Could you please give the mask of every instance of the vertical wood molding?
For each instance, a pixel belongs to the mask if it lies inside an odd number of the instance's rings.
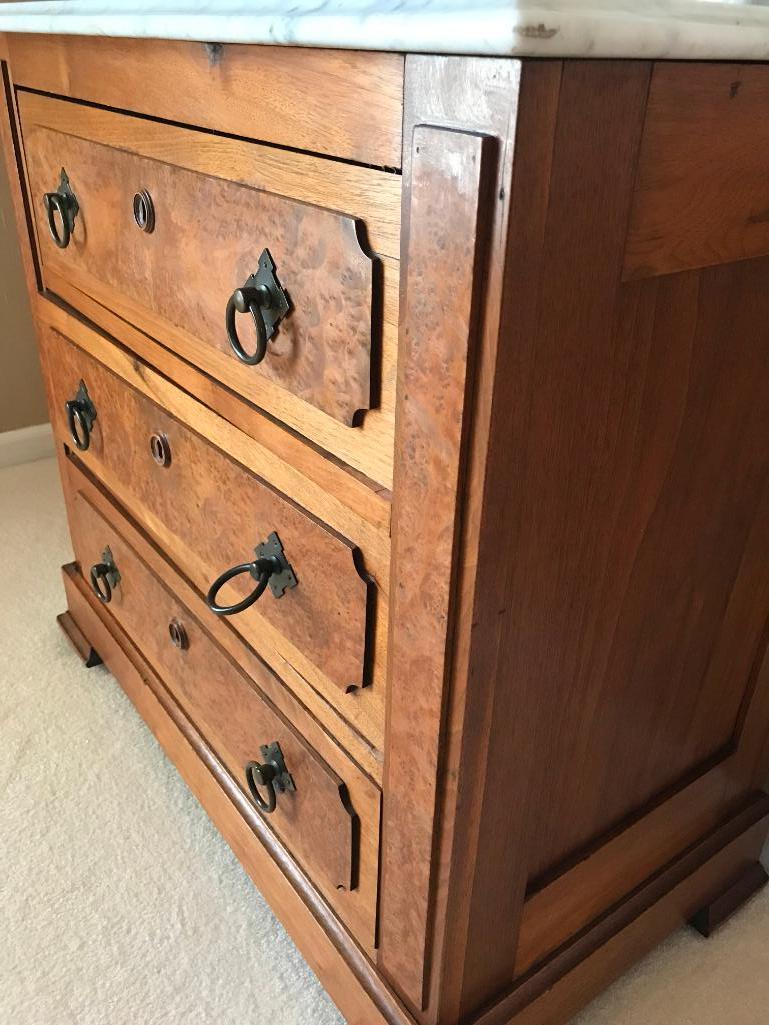
[[[449,714],[452,687],[463,701],[474,576],[491,387],[497,340],[510,173],[520,64],[514,61],[419,56],[406,58],[400,372],[396,421],[396,474],[392,565],[401,582],[391,613],[391,657],[388,696],[388,751],[385,772],[379,965],[415,1009],[428,1008],[422,1019],[435,1022],[442,1013],[437,995],[442,987],[449,867],[454,839],[453,825],[459,780],[457,759],[463,730],[461,712]]]
[[[384,840],[384,888],[381,923],[382,966],[402,987],[413,1005],[422,1005],[431,877],[430,867],[435,821],[440,732],[454,599],[456,534],[459,528],[463,461],[470,409],[465,397],[472,372],[472,350],[477,326],[476,289],[484,258],[484,171],[492,140],[483,136],[427,127],[416,127],[413,138],[408,251],[409,283],[405,297],[399,385],[400,401],[395,493],[402,496],[394,510],[393,557],[398,573],[392,596],[391,673],[394,684],[389,711],[390,748],[385,787],[389,818]],[[446,266],[445,255],[456,244],[457,257]]]

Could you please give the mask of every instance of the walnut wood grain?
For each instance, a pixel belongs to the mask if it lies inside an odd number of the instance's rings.
[[[114,295],[112,306],[132,320],[146,310],[160,339],[187,356],[203,347],[202,366],[214,373],[223,364],[236,369],[237,391],[254,402],[260,401],[259,378],[265,377],[349,427],[376,401],[381,328],[379,274],[374,260],[362,249],[356,219],[279,197],[44,128],[26,120],[24,98],[21,109],[31,199],[35,213],[44,275],[48,268],[88,290],[91,280]],[[256,272],[263,249],[270,250],[278,280],[289,296],[291,306],[258,367],[239,364],[231,351],[223,324],[229,297]],[[59,250],[47,229],[43,195],[55,189],[61,167],[66,168],[80,207],[69,248]],[[144,189],[151,195],[157,221],[151,235],[138,230],[133,218],[133,195]],[[255,348],[255,332],[250,316],[237,317],[237,330],[248,352]],[[69,105],[61,103],[63,121]]]
[[[529,885],[612,830],[736,742],[736,721],[763,649],[769,600],[769,465],[765,443],[769,426],[769,351],[762,326],[769,312],[769,294],[761,286],[769,265],[757,261],[622,286],[621,277],[625,221],[646,94],[643,67],[604,66],[619,88],[597,89],[598,70],[568,64],[562,84],[542,262],[548,269],[537,296],[538,334],[526,369],[537,384],[523,424],[511,413],[498,423],[499,466],[519,482],[514,510],[504,499],[512,536],[503,550],[495,538],[494,557],[510,551],[507,607],[516,630],[504,633],[500,652],[510,700],[496,709],[527,708],[525,727],[550,754],[529,779],[528,790],[551,810],[530,806]],[[513,394],[498,410],[521,408]],[[574,176],[581,182],[580,202],[574,201]]]
[[[262,373],[247,378],[258,393],[258,402],[240,401],[244,367],[240,363],[140,307],[130,304],[125,296],[90,276],[81,282],[75,267],[69,265],[64,276],[47,267],[46,286],[174,379],[182,379],[233,422],[249,424],[249,432],[259,437],[266,429],[259,424],[265,411],[278,422],[385,489],[392,487],[395,376],[398,316],[397,261],[388,256],[380,259],[382,275],[381,350],[376,361],[377,404],[354,430],[308,403]],[[378,228],[383,210],[396,212],[385,248],[398,252],[400,177],[336,162],[323,173],[328,160],[304,155],[313,167],[296,167],[297,155],[243,141],[169,125],[19,92],[34,123],[65,130],[78,138],[104,142],[226,180],[233,180],[331,209],[352,213],[364,219],[370,246],[383,240]],[[123,316],[118,318],[110,308],[120,304]],[[51,109],[59,111],[58,123],[50,118]],[[376,185],[368,178],[360,182],[361,173],[375,177]],[[163,344],[152,343],[153,333]]]
[[[7,42],[17,84],[39,90],[231,134],[388,167],[400,166],[403,93],[403,56],[393,54],[283,47],[209,44],[166,40],[13,35]]]
[[[367,846],[375,845],[378,834],[378,792],[369,787],[366,822],[362,823],[344,781],[229,660],[191,612],[155,578],[142,558],[79,492],[71,499],[70,522],[75,556],[87,581],[90,567],[101,560],[101,553],[108,545],[122,577],[107,608],[143,652],[240,786],[244,788],[244,766],[251,760],[262,761],[260,745],[278,742],[296,787],[295,793],[279,793],[276,811],[267,820],[331,902],[338,905],[364,945],[373,946],[376,899],[377,856],[367,859],[364,885],[359,882],[362,824],[368,835]],[[173,645],[169,635],[170,622],[182,623],[188,646],[184,651]]]
[[[260,892],[277,915],[342,1012],[348,1025],[414,1025],[414,1018],[410,1017],[329,905],[253,807],[114,618],[109,615],[82,580],[74,564],[62,568],[69,610],[83,633],[104,652],[106,664],[234,852]]]
[[[390,760],[425,743],[425,722],[443,723],[437,845],[409,859],[434,880],[433,970],[425,1021],[465,1020],[531,964],[570,942],[634,887],[680,854],[758,785],[766,749],[766,675],[759,671],[766,639],[769,487],[765,454],[766,420],[763,266],[756,262],[624,287],[621,272],[651,67],[642,63],[531,63],[523,69],[510,200],[511,224],[500,346],[478,367],[473,438],[489,441],[479,469],[483,500],[479,519],[474,518],[472,458],[467,479],[463,537],[456,550],[460,586],[453,616],[453,665],[448,694],[409,722],[409,744],[399,745],[398,674],[391,679]],[[709,774],[700,801],[661,814],[654,811],[697,776]],[[385,773],[383,922],[387,906],[391,776]],[[548,914],[534,903],[527,920],[526,892],[544,893],[558,879]],[[396,466],[394,553],[398,553],[399,484]],[[414,270],[404,258],[409,285],[402,311],[407,318]],[[404,216],[404,242],[411,246],[414,221]],[[413,980],[416,969],[398,963],[399,978]],[[412,171],[404,160],[407,196]]]
[[[252,636],[260,654],[283,680],[287,680],[304,702],[317,709],[321,720],[333,722],[341,715],[367,751],[367,761],[377,763],[373,775],[381,781],[384,744],[384,705],[388,640],[389,536],[358,516],[344,503],[352,480],[345,471],[328,463],[319,478],[299,461],[302,472],[285,460],[282,446],[275,450],[269,431],[260,444],[111,341],[45,298],[37,303],[38,320],[77,342],[77,346],[151,401],[163,407],[172,417],[232,456],[239,463],[342,535],[349,537],[365,554],[365,565],[377,588],[376,626],[371,639],[373,658],[371,685],[347,695],[298,650],[286,650],[285,638],[265,624]],[[130,487],[119,478],[109,476],[109,486],[119,502],[128,507],[134,501]],[[161,523],[155,523],[155,541],[163,548],[167,534]],[[243,634],[236,634],[236,644],[242,648]],[[338,727],[330,727],[336,736]]]
[[[760,713],[740,735],[736,727],[762,657],[766,620],[767,468],[762,441],[766,347],[760,331],[760,267],[743,263],[704,273],[701,284],[688,274],[624,287],[621,282],[627,220],[645,111],[649,66],[616,62],[565,62],[562,68],[525,65],[512,190],[512,243],[487,466],[483,536],[473,628],[475,701],[487,681],[497,681],[480,740],[487,771],[477,801],[481,825],[472,865],[472,923],[465,966],[465,1014],[503,987],[532,956],[531,929],[540,930],[537,959],[569,939],[557,900],[547,918],[520,919],[526,894],[557,878],[569,912],[583,904],[573,937],[620,899],[618,875],[628,887],[638,885],[643,857],[651,874],[684,849],[725,805],[722,775],[734,772],[732,796],[745,797],[761,781],[743,759],[722,766],[731,746],[764,742],[766,717]],[[652,812],[698,775],[712,770],[708,800],[678,807],[682,819],[674,830]],[[619,867],[610,867],[610,846],[618,833],[647,816],[644,839]],[[595,856],[606,871],[585,872],[583,858]]]
[[[702,839],[700,843],[631,895],[592,929],[582,934],[573,945],[560,953],[541,971],[523,979],[510,994],[496,1000],[472,1019],[472,1025],[565,1025],[582,1007],[669,934],[686,923],[702,904],[714,899],[738,874],[758,860],[769,828],[769,806],[766,795],[757,795],[748,808]]]
[[[128,492],[131,510],[161,542],[202,593],[227,568],[252,559],[255,547],[276,531],[299,583],[278,600],[269,592],[255,605],[232,622],[258,648],[261,633],[271,628],[287,659],[300,667],[306,660],[343,691],[369,683],[370,653],[367,649],[373,612],[373,585],[364,578],[355,548],[266,486],[224,453],[216,449],[54,332],[47,332],[44,354],[55,428],[60,441],[71,445],[64,404],[75,394],[82,379],[98,412],[91,444],[82,459],[120,493]],[[155,432],[167,437],[171,452],[171,465],[161,468],[152,459],[148,443]],[[252,589],[254,580],[239,578],[221,592],[222,601],[238,600]]]
[[[756,64],[658,62],[653,69],[624,260],[624,278],[635,279],[769,255],[769,189],[767,185],[769,133],[765,112],[769,98],[769,66]]]

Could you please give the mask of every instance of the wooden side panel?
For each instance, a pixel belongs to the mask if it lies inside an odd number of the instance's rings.
[[[116,39],[67,36],[16,35],[8,41],[16,84],[39,90],[231,134],[388,167],[400,167],[403,81],[403,57],[397,54],[138,39]]]
[[[769,605],[769,351],[763,326],[769,316],[769,260],[710,269],[695,280],[685,274],[618,293],[607,287],[608,310],[600,325],[566,335],[561,313],[545,327],[555,299],[543,297],[540,374],[547,375],[559,360],[569,371],[542,384],[534,402],[522,484],[525,494],[513,591],[517,596],[517,628],[504,675],[522,687],[520,701],[531,701],[554,681],[557,713],[537,723],[539,744],[552,755],[537,768],[533,788],[546,811],[532,827],[531,882],[546,874],[729,747],[761,651]],[[542,636],[552,638],[543,652]]]
[[[661,62],[654,65],[624,264],[624,278],[633,279],[769,255],[769,124],[766,113],[769,97],[769,67],[760,64],[692,63]]]
[[[561,948],[722,821],[758,786],[755,754],[766,738],[766,679],[759,674],[769,610],[769,490],[766,302],[764,259],[636,282],[622,282],[627,226],[644,123],[650,67],[642,62],[574,62],[564,62],[560,80],[542,94],[535,83],[555,70],[526,64],[521,92],[504,322],[496,378],[473,633],[472,693],[478,701],[487,680],[496,680],[482,740],[486,779],[467,804],[481,804],[475,859],[470,866],[471,923],[464,965],[464,1013],[468,1014]],[[700,775],[706,780],[696,799],[663,806]],[[557,885],[550,901],[538,898]]]

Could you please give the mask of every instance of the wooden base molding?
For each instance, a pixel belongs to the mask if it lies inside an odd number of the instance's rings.
[[[57,622],[77,653],[83,661],[85,668],[93,668],[103,664],[102,658],[90,644],[80,629],[69,611],[57,615]]]
[[[710,843],[721,844],[727,836],[731,838],[689,875],[683,878],[662,897],[645,907],[644,902],[649,899],[649,890],[617,913],[629,919],[628,924],[596,947],[600,932],[611,932],[611,915],[605,925],[586,935],[571,952],[564,954],[561,965],[556,958],[550,968],[536,974],[508,996],[472,1019],[474,1025],[564,1025],[583,1007],[676,929],[686,924],[697,908],[720,892],[726,883],[756,860],[764,844],[769,826],[769,806],[763,801],[746,816],[741,816],[710,839]],[[563,972],[565,961],[572,961],[572,967]],[[761,811],[763,816],[746,826]]]
[[[769,874],[760,862],[756,862],[740,873],[724,892],[696,913],[691,920],[691,924],[704,938],[709,938],[717,928],[731,917],[753,896],[769,882]]]

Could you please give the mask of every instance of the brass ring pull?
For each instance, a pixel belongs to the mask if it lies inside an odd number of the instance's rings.
[[[276,267],[269,252],[266,248],[261,254],[256,272],[250,275],[242,287],[235,290],[227,304],[225,320],[228,341],[233,352],[240,362],[252,366],[261,363],[267,354],[267,344],[274,335],[281,320],[288,314],[290,307],[289,299],[276,276]],[[249,354],[240,342],[236,324],[236,315],[250,313],[254,322],[257,338],[256,350]]]
[[[238,565],[227,570],[218,577],[210,587],[206,599],[209,608],[216,614],[220,616],[229,616],[244,611],[249,608],[262,596],[268,585],[272,574],[281,572],[281,567],[277,560],[272,557]],[[258,578],[257,585],[251,593],[239,602],[228,606],[218,604],[217,599],[218,593],[227,582],[244,573],[250,573]]]
[[[285,591],[296,586],[297,581],[292,568],[288,562],[277,534],[272,532],[267,540],[255,548],[256,558],[250,562],[240,564],[228,569],[219,576],[210,587],[206,597],[207,606],[217,615],[224,616],[234,615],[248,609],[262,596],[269,585],[273,595],[277,598],[282,597]],[[245,573],[249,573],[258,582],[252,592],[240,601],[230,605],[221,605],[218,601],[219,590],[229,581]]]
[[[275,811],[277,804],[277,796],[274,783],[277,773],[275,767],[271,763],[261,764],[255,761],[250,761],[245,768],[246,781],[252,799],[258,808],[265,814],[270,814]],[[267,801],[263,798],[260,792],[260,786],[267,791]]]
[[[69,246],[76,219],[79,212],[79,205],[74,193],[71,188],[66,172],[62,168],[58,190],[54,192],[46,193],[43,198],[50,235],[57,247],[64,250]],[[57,214],[61,227],[57,222]]]
[[[92,427],[97,417],[96,410],[89,396],[85,384],[81,379],[75,398],[65,403],[65,408],[70,436],[78,450],[86,451],[90,448]]]
[[[271,306],[271,297],[266,285],[252,287],[248,286],[236,290],[228,301],[226,312],[226,327],[229,343],[237,359],[247,365],[257,365],[266,357],[268,337],[267,329],[262,309]],[[236,325],[236,313],[250,313],[253,319],[257,335],[256,349],[253,354],[247,353],[240,342]]]
[[[109,604],[113,596],[113,588],[119,584],[121,578],[111,551],[108,546],[102,553],[101,562],[92,566],[90,572],[91,585],[94,592],[103,604]]]
[[[70,434],[77,448],[81,451],[86,451],[90,446],[90,430],[83,409],[77,401],[73,400],[68,400],[65,405],[67,413]]]
[[[112,598],[112,590],[109,578],[110,567],[105,562],[92,566],[90,573],[92,588],[99,599],[105,604],[109,604]]]
[[[296,788],[292,777],[288,771],[279,742],[276,741],[270,744],[260,746],[261,762],[249,761],[245,767],[245,779],[251,798],[258,809],[264,814],[271,814],[276,810],[278,793],[295,792]],[[266,791],[265,797],[261,791]]]

